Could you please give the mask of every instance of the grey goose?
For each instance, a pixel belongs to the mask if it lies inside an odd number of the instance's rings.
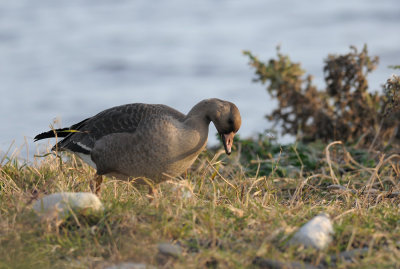
[[[151,104],[135,103],[112,107],[69,127],[47,131],[36,136],[34,141],[54,137],[64,138],[51,149],[55,151],[68,151],[77,155],[85,162],[97,170],[95,178],[96,186],[96,194],[100,189],[100,185],[102,181],[102,175],[109,175],[125,180],[137,178],[146,178],[158,183],[180,175],[190,167],[197,157],[204,149],[207,144],[209,124],[213,122],[221,138],[226,154],[230,155],[234,136],[241,126],[241,118],[239,110],[233,103],[219,99],[214,98],[204,100],[195,105],[186,115],[168,106],[160,104]]]

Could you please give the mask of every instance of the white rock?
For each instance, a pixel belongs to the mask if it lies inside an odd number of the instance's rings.
[[[193,195],[191,194],[193,193],[188,190],[183,190],[182,193],[182,198],[185,199],[190,199]]]
[[[188,180],[183,180],[177,184],[171,189],[175,192],[177,192],[180,197],[185,200],[185,199],[189,199],[193,197],[194,196],[193,191],[190,185],[187,181]]]
[[[151,266],[147,266],[146,264],[138,263],[127,262],[119,264],[109,266],[104,269],[141,269],[154,268]]]
[[[294,244],[301,244],[307,247],[312,247],[321,250],[327,247],[332,240],[332,236],[334,232],[331,221],[328,214],[324,213],[321,213],[302,226],[295,234],[290,241],[289,244],[293,245]]]
[[[56,213],[60,217],[66,217],[71,214],[71,210],[75,213],[86,215],[96,214],[104,209],[103,205],[99,199],[96,195],[92,193],[80,192],[76,193],[66,192],[61,192],[48,195],[41,198],[34,203],[33,208],[38,214],[42,215]]]

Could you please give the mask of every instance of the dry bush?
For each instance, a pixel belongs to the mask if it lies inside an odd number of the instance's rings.
[[[243,52],[250,58],[250,65],[255,68],[256,77],[254,81],[267,85],[267,90],[271,96],[278,100],[279,106],[267,118],[281,125],[283,134],[296,135],[304,141],[312,141],[320,139],[325,142],[336,140],[355,142],[360,139],[360,144],[369,145],[373,142],[382,144],[397,136],[399,122],[396,116],[399,87],[399,77],[394,76],[386,83],[383,94],[368,92],[368,86],[367,75],[375,69],[378,63],[378,57],[369,57],[366,45],[360,53],[355,47],[351,47],[349,53],[344,55],[329,55],[325,61],[324,72],[326,88],[319,91],[313,83],[311,75],[304,76],[305,72],[299,63],[293,63],[287,55],[281,54],[278,47],[277,59],[270,59],[267,64],[262,62],[250,52]],[[377,141],[378,134],[380,139]]]

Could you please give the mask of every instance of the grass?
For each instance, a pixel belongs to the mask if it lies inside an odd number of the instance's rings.
[[[210,150],[202,154],[190,171],[179,179],[168,181],[158,186],[158,195],[152,200],[147,197],[147,188],[108,178],[102,188],[101,199],[106,208],[99,220],[80,220],[78,225],[74,219],[57,222],[37,218],[30,208],[33,196],[63,191],[90,191],[89,182],[95,171],[73,156],[67,156],[62,163],[51,154],[32,163],[22,163],[14,157],[4,159],[0,165],[0,268],[103,268],[108,265],[130,261],[154,266],[158,268],[258,268],[257,259],[268,259],[284,262],[297,262],[330,268],[389,268],[400,267],[400,194],[400,168],[397,155],[387,155],[340,144],[324,145],[320,143],[279,146],[262,136],[254,140],[236,140],[236,152],[228,157],[220,150]],[[320,212],[327,212],[333,220],[335,233],[333,241],[326,250],[319,251],[286,244],[298,228]],[[183,254],[176,258],[163,256],[158,253],[157,244],[167,242],[179,245]],[[342,251],[367,248],[366,254],[348,261],[337,259]]]

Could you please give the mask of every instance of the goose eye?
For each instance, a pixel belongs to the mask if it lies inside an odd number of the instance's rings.
[[[232,125],[233,124],[233,120],[231,118],[228,120],[228,124]]]

